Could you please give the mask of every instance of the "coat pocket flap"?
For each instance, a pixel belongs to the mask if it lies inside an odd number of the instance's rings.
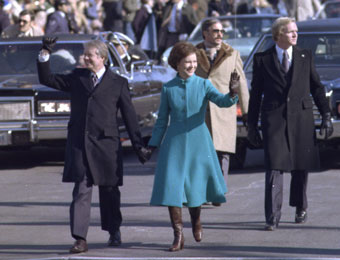
[[[314,108],[313,107],[313,103],[311,99],[303,99],[302,101],[302,105],[304,109]]]
[[[116,135],[115,131],[116,133],[115,129],[111,128],[105,128],[104,131],[104,136],[109,136],[107,137],[115,136]]]

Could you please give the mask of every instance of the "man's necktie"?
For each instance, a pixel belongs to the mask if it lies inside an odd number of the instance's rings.
[[[286,74],[289,70],[289,65],[288,54],[286,50],[284,50],[283,55],[282,62],[282,66]]]
[[[93,85],[94,88],[98,83],[98,78],[96,74],[94,73],[92,73],[91,76],[92,81]]]
[[[176,8],[175,21],[175,25],[176,31],[177,33],[181,31],[181,10]]]

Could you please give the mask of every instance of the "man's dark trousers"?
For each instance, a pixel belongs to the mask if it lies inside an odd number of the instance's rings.
[[[283,198],[283,171],[277,170],[267,170],[265,178],[265,216],[267,224],[275,225],[279,223],[281,216],[281,210]],[[304,170],[293,170],[291,173],[290,196],[289,202],[290,206],[305,210],[307,209],[307,190],[308,172]]]
[[[90,221],[90,217],[92,194],[92,188],[93,186],[90,179],[86,174],[84,178],[81,182],[75,184],[72,195],[73,195],[73,200],[70,207],[70,225],[72,237],[76,239],[80,238],[86,240],[87,235]],[[122,221],[122,217],[120,209],[120,192],[118,186],[99,186],[99,199],[101,218],[101,223],[102,229],[107,231],[111,234],[118,230],[121,225]]]

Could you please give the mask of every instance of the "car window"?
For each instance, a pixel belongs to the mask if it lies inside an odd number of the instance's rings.
[[[1,66],[0,75],[29,74],[37,74],[36,61],[39,51],[41,47],[41,42],[38,43],[12,44],[6,44],[0,45],[0,62]],[[83,66],[81,59],[81,55],[83,52],[83,45],[80,43],[75,44],[57,44],[54,49],[50,57],[51,71],[57,73],[66,73],[72,70],[77,66]]]

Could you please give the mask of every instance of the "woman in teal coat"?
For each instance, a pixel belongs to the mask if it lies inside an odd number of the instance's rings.
[[[201,205],[208,202],[222,203],[226,201],[225,196],[227,190],[211,137],[205,122],[205,113],[209,101],[213,102],[220,107],[229,107],[239,101],[234,87],[229,94],[224,95],[218,92],[208,79],[200,78],[194,74],[197,66],[196,49],[192,44],[185,42],[178,42],[173,48],[170,54],[169,63],[178,73],[176,77],[165,84],[162,89],[158,118],[153,130],[152,137],[148,144],[151,150],[160,147],[157,164],[151,201],[151,205],[159,205],[168,206],[175,237],[173,244],[169,251],[177,251],[183,248],[184,244],[182,217],[181,209],[183,205],[188,206],[191,217],[194,238],[198,242],[202,240],[202,230],[200,222],[200,215]],[[237,87],[239,77],[236,72],[232,74],[232,85]]]

